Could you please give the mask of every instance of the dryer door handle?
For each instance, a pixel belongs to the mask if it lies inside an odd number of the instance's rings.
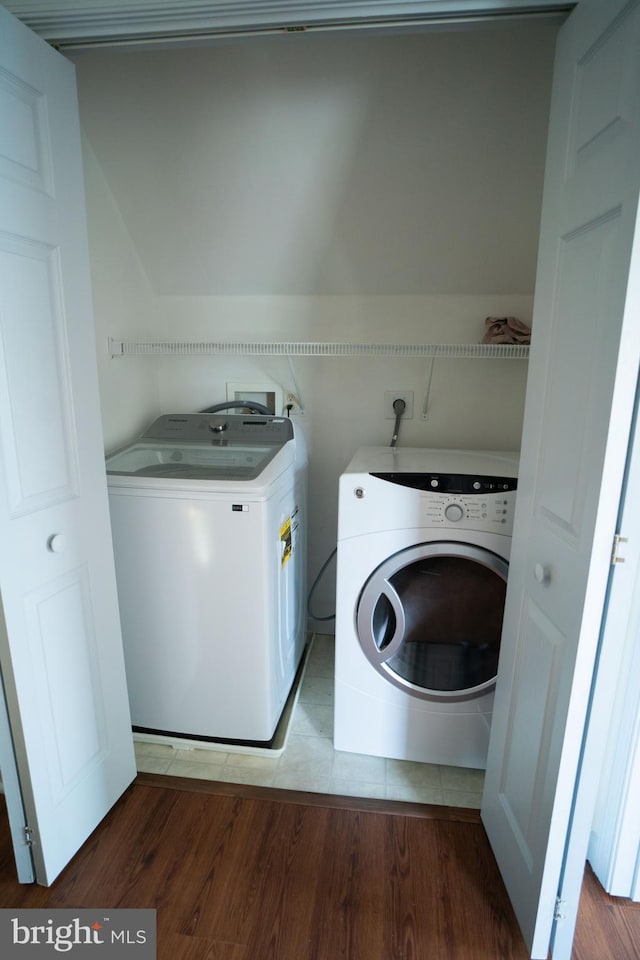
[[[363,596],[358,612],[358,630],[360,642],[371,662],[378,664],[384,663],[396,655],[404,640],[406,625],[404,608],[397,592],[391,583],[385,579],[381,585],[379,592],[371,591]],[[393,633],[389,642],[380,647],[376,641],[376,633],[374,623],[374,618],[377,607],[384,597],[391,607],[394,617],[394,626]]]

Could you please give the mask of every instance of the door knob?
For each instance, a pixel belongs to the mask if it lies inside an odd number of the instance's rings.
[[[66,549],[67,543],[66,537],[61,534],[53,534],[48,538],[47,545],[48,550],[53,553],[62,553]]]
[[[535,579],[536,579],[538,583],[545,585],[549,583],[551,579],[551,572],[549,567],[540,563],[536,563],[534,570]]]

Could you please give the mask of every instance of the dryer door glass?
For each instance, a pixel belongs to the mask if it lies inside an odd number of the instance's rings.
[[[479,695],[495,684],[501,635],[508,565],[504,559],[485,549],[457,543],[429,543],[398,552],[375,570],[365,585],[359,601],[357,619],[359,642],[368,659],[389,681],[421,698],[461,700]]]

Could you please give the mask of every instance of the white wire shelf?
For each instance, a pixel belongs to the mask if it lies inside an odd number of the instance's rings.
[[[379,344],[326,342],[239,342],[189,341],[164,341],[146,340],[126,341],[109,338],[109,350],[112,358],[131,357],[246,356],[325,357],[379,357],[400,358],[407,357],[440,359],[503,359],[516,360],[529,359],[529,345],[485,344]]]

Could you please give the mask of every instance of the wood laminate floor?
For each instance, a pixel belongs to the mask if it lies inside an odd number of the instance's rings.
[[[158,913],[158,960],[499,960],[525,960],[528,956],[476,810],[348,799],[141,774],[51,888],[17,884],[5,810],[0,825],[0,907],[154,907]],[[587,929],[576,938],[575,960],[627,960],[638,956],[640,915],[633,904],[620,925],[615,906],[603,899],[588,889]]]

